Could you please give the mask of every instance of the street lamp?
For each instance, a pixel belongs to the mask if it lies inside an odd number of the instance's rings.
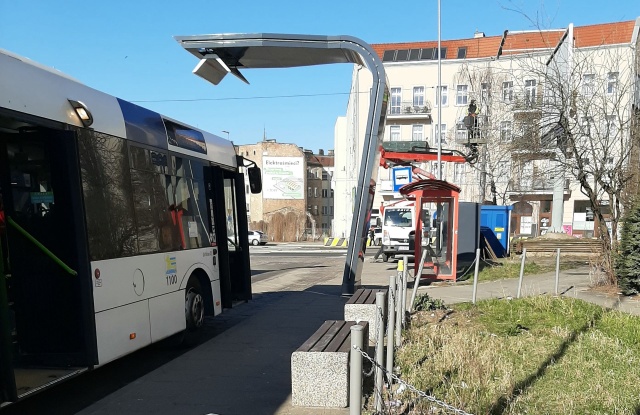
[[[230,135],[229,131],[223,130],[222,133],[225,133],[227,136],[227,140],[229,140]]]

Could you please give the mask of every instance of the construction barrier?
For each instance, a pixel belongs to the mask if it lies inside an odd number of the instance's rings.
[[[329,247],[347,247],[348,245],[348,239],[346,238],[325,238],[324,241],[324,246]]]

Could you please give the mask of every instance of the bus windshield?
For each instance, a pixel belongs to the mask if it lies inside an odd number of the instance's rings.
[[[384,211],[385,219],[384,223],[389,226],[406,227],[412,227],[412,213],[411,209],[388,209]]]

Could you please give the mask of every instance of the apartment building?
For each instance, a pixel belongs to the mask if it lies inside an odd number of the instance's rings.
[[[333,150],[329,150],[325,156],[323,149],[316,154],[311,150],[304,149],[295,144],[279,143],[274,139],[265,139],[255,144],[237,145],[236,152],[257,164],[262,170],[263,188],[261,194],[250,194],[247,177],[245,189],[247,204],[246,208],[250,229],[266,231],[271,241],[295,241],[305,238],[319,237],[330,229],[333,218],[333,191],[331,187],[333,171]]]
[[[640,102],[638,43],[639,20],[563,28],[555,30],[509,31],[491,37],[477,31],[471,38],[441,41],[441,87],[438,91],[438,49],[436,41],[371,45],[384,63],[390,93],[384,141],[420,141],[434,149],[441,143],[442,148],[467,154],[471,151],[470,140],[478,143],[479,156],[474,164],[442,163],[443,179],[462,187],[461,200],[513,206],[511,229],[514,234],[539,235],[551,226],[554,207],[566,233],[588,237],[597,235],[597,220],[590,211],[590,200],[584,193],[584,185],[590,182],[607,221],[610,197],[604,189],[607,183],[594,178],[618,165],[624,170],[630,161],[633,130],[631,124]],[[356,184],[362,146],[358,133],[364,129],[369,102],[366,94],[372,83],[369,72],[356,66],[353,71],[351,93],[346,116],[337,120],[335,130],[335,151],[345,156],[336,162],[336,202],[334,236],[348,235],[351,224],[351,195]],[[374,206],[401,197],[393,191],[390,170],[380,168]],[[477,122],[472,136],[465,121],[472,99],[478,108]],[[584,151],[567,152],[560,136],[568,137]],[[419,167],[429,172],[437,173],[437,162],[428,162]],[[592,177],[583,183],[579,181],[580,174]]]

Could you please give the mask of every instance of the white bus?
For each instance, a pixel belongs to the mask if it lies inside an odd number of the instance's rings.
[[[0,271],[0,406],[16,401],[61,380],[109,362],[172,335],[191,337],[203,326],[204,315],[216,315],[236,302],[251,299],[251,284],[244,176],[240,169],[248,160],[238,157],[231,142],[91,88],[55,70],[37,64],[25,58],[0,50],[0,235],[1,244]],[[260,170],[255,165],[248,170],[251,192],[260,192]]]

